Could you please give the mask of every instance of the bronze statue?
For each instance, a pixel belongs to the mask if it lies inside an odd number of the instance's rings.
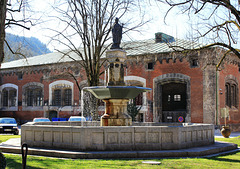
[[[120,46],[121,41],[122,37],[122,26],[118,23],[119,19],[117,18],[116,17],[114,25],[112,29],[113,43],[111,47],[111,49],[121,49]]]

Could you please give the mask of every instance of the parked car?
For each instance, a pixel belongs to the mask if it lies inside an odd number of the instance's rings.
[[[43,118],[35,118],[34,117],[33,122],[49,122],[51,121],[47,118],[41,117]]]
[[[19,129],[18,129],[16,120],[13,118],[6,117],[4,118],[0,118],[0,133],[11,133],[15,135],[18,135],[19,133]]]
[[[71,116],[68,121],[86,121],[86,118],[82,116]]]

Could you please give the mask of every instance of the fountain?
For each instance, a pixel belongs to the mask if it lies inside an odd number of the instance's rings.
[[[110,50],[105,53],[109,63],[108,71],[109,73],[107,86],[86,87],[82,90],[91,92],[96,97],[103,100],[106,104],[105,114],[101,118],[100,124],[97,122],[83,122],[83,126],[80,122],[56,122],[34,123],[28,123],[22,126],[21,142],[26,143],[31,147],[38,147],[64,149],[72,149],[80,151],[113,151],[117,150],[121,151],[142,150],[173,150],[208,145],[214,143],[214,125],[208,124],[178,123],[170,123],[166,124],[158,123],[144,123],[132,124],[132,119],[127,113],[127,102],[138,95],[139,93],[151,90],[150,88],[131,86],[125,86],[124,79],[124,63],[126,59],[126,52],[119,47],[122,34],[122,29],[118,22],[118,18],[113,29],[113,44]]]
[[[133,86],[125,86],[124,79],[124,62],[126,59],[126,52],[121,49],[112,49],[106,52],[106,57],[109,63],[108,69],[109,75],[107,86],[86,87],[82,90],[91,92],[96,98],[101,99],[106,103],[105,114],[101,118],[101,126],[132,126],[132,121],[131,117],[127,113],[127,104],[129,100],[135,98],[139,93],[151,90],[150,88],[141,87]]]
[[[127,104],[129,101],[129,99],[132,99],[142,92],[145,92],[152,89],[149,88],[133,86],[125,86],[124,77],[124,63],[126,59],[126,52],[120,48],[120,46],[122,35],[122,26],[118,24],[118,19],[117,17],[114,26],[112,30],[113,36],[113,44],[110,50],[106,51],[106,58],[109,64],[108,69],[108,81],[107,86],[86,87],[82,90],[91,92],[96,98],[101,99],[106,103],[105,114],[101,118],[101,126],[132,126],[132,121],[131,117],[127,113]]]

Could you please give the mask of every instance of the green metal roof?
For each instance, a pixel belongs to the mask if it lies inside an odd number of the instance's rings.
[[[164,53],[171,52],[174,50],[168,46],[170,45],[173,46],[180,46],[186,49],[192,49],[200,47],[202,45],[188,41],[187,40],[175,39],[175,42],[169,43],[170,44],[164,43],[157,43],[156,44],[155,39],[150,39],[146,40],[136,41],[122,43],[121,46],[127,53],[128,56],[141,55],[147,54]],[[59,63],[69,62],[73,61],[72,59],[67,56],[63,56],[63,54],[58,52],[52,52],[54,53],[50,53],[42,55],[31,57],[26,59],[22,59],[4,63],[2,63],[1,68],[2,69],[15,68],[19,67],[34,66],[50,64]],[[76,60],[80,60],[80,57],[76,55],[73,51],[70,55]]]

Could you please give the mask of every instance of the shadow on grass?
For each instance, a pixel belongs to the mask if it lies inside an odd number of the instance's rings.
[[[16,160],[12,158],[8,158],[6,159],[7,163],[7,168],[12,169],[22,169],[22,164],[23,163],[19,162],[19,160]],[[42,168],[34,167],[26,165],[26,168],[29,169],[40,169]]]
[[[210,158],[212,160],[224,162],[227,162],[240,163],[240,160],[228,158],[226,158],[232,155],[237,155],[238,153],[240,157],[240,153],[239,152],[235,152],[235,153],[228,154],[223,156],[219,156]]]

